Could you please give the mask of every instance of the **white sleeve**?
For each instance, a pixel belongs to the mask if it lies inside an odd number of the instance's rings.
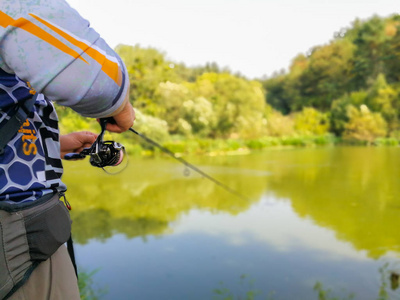
[[[122,103],[129,89],[129,81],[126,69],[121,59],[105,42],[96,31],[89,27],[89,22],[84,19],[63,0],[47,0],[27,1],[1,0],[0,7],[0,68],[13,73],[23,80],[29,82],[36,91],[44,94],[49,99],[62,105],[70,107],[84,116],[93,117],[102,117],[112,114]]]

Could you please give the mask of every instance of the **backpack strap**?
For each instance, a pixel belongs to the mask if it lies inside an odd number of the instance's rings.
[[[0,155],[4,154],[4,149],[8,143],[14,136],[25,121],[32,110],[38,94],[36,93],[35,95],[27,100],[20,104],[20,103],[16,105],[10,119],[0,128],[0,134],[1,138],[0,143]]]

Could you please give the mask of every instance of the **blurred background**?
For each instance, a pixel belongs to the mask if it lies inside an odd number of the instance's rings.
[[[84,161],[66,162],[64,180],[68,187],[68,198],[72,206],[73,230],[83,299],[244,299],[319,300],[348,299],[377,300],[400,299],[399,171],[400,159],[400,18],[396,1],[289,1],[260,0],[146,1],[88,1],[68,0],[70,4],[80,12],[125,61],[131,82],[130,99],[138,115],[134,128],[190,162],[244,196],[246,201],[193,172],[130,132],[119,135],[107,134],[106,138],[118,141],[126,147],[126,169],[115,175],[108,174]],[[97,122],[79,116],[70,110],[57,106],[62,134],[78,130],[101,131]]]

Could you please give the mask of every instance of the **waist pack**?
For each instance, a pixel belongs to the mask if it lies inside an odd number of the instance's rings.
[[[40,262],[48,259],[63,244],[70,238],[71,232],[71,220],[68,211],[63,202],[59,200],[59,196],[54,194],[45,196],[26,206],[0,205],[0,299],[6,299],[12,295],[19,287],[23,285]]]

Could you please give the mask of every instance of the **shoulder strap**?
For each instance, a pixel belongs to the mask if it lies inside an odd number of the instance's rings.
[[[4,148],[13,137],[27,118],[33,107],[36,100],[38,94],[36,93],[33,97],[16,106],[15,111],[11,117],[0,129],[0,138],[1,136],[0,145],[0,155],[4,153]]]

